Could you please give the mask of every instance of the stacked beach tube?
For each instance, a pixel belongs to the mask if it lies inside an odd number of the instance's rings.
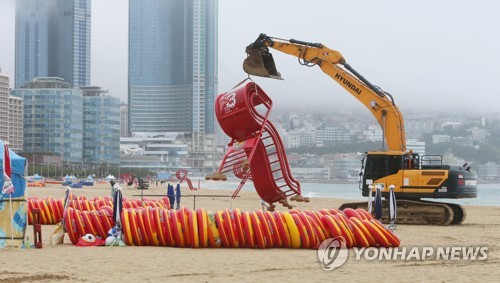
[[[54,198],[50,197],[42,198],[34,197],[28,199],[28,222],[31,226],[33,222],[33,208],[39,208],[41,213],[41,225],[50,225],[57,224],[63,218],[64,202],[63,198]],[[113,199],[110,197],[95,197],[90,200],[83,196],[76,197],[72,193],[69,198],[69,207],[81,211],[99,211],[103,208],[110,212],[112,215],[113,207]],[[123,199],[122,204],[124,208],[154,207],[165,208],[170,208],[170,204],[169,199],[166,197],[160,200],[156,200],[145,198],[141,201],[136,199],[131,200],[127,199]]]
[[[204,209],[191,210],[185,207],[175,210],[157,207],[141,207],[137,208],[123,208],[121,215],[123,234],[123,239],[126,245],[145,246],[158,246],[204,248],[290,248],[317,249],[322,241],[335,237],[342,237],[345,241],[347,247],[397,247],[400,243],[399,239],[366,211],[361,209],[355,210],[348,208],[342,211],[335,209],[311,211],[268,212],[270,211],[243,212],[238,209],[229,209],[212,212]],[[89,233],[105,239],[108,231],[114,224],[110,212],[106,209],[85,211],[69,208],[65,216],[66,230],[72,243],[76,244],[80,237]]]

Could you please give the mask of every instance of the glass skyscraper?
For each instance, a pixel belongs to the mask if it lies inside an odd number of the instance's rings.
[[[218,4],[217,0],[129,0],[129,91],[128,95],[129,115],[129,132],[178,132],[210,134],[214,132],[214,99],[217,89],[217,16]]]
[[[90,80],[91,0],[16,0],[16,37],[15,88],[20,88],[37,77],[61,77],[73,87],[90,85]]]
[[[33,153],[51,153],[60,156],[63,161],[74,162],[82,162],[83,114],[82,110],[83,98],[82,90],[70,88],[70,85],[59,78],[37,78],[31,82],[27,82],[25,88],[19,89],[15,89],[11,91],[12,96],[21,97],[24,101],[24,137],[23,148],[24,152]]]
[[[101,163],[105,162],[111,164],[120,164],[120,100],[107,94],[109,92],[99,87],[89,86],[80,88],[83,92],[83,123],[84,127],[83,134],[83,158],[85,163]]]

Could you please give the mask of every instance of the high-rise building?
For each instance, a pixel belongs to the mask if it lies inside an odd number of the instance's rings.
[[[24,105],[23,100],[19,97],[9,96],[9,134],[8,138],[9,146],[12,150],[19,151],[23,151],[23,131]]]
[[[21,89],[15,89],[11,91],[13,96],[20,97],[24,100],[24,134],[23,151],[29,153],[46,153],[60,156],[63,161],[72,162],[82,162],[83,118],[82,108],[83,102],[83,90],[70,88],[70,84],[65,82],[62,78],[48,77],[50,78],[36,78],[31,82],[26,83],[25,87]]]
[[[21,98],[9,95],[9,77],[1,72],[0,68],[0,141],[8,142],[11,149],[17,151],[21,151],[23,148],[22,139],[23,141],[23,102]]]
[[[15,89],[20,88],[37,77],[61,77],[73,87],[90,85],[90,59],[91,0],[46,0],[42,1],[30,0],[17,0],[16,5],[16,29],[15,52]]]
[[[128,133],[129,124],[128,119],[129,118],[128,111],[128,105],[124,103],[121,103],[120,106],[120,137],[127,137],[129,136]]]
[[[8,141],[9,135],[9,77],[2,74],[0,69],[0,139],[4,141]]]
[[[168,0],[129,0],[129,84],[128,102],[129,108],[129,132],[179,132],[209,134],[214,133],[214,100],[217,89],[217,20],[218,0],[188,0],[184,1]]]
[[[116,164],[120,164],[120,116],[119,99],[109,95],[107,90],[94,86],[80,87],[83,92],[83,161],[86,163],[91,163],[102,164],[100,163]]]

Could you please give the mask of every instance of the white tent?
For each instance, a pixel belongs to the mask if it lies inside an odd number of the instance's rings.
[[[115,180],[116,178],[112,175],[108,175],[105,179],[105,180],[110,181],[111,180]]]
[[[43,177],[36,173],[32,178],[32,180],[42,180],[43,178]]]

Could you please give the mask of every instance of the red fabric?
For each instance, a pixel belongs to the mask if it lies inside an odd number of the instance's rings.
[[[11,163],[8,146],[7,144],[4,144],[4,164],[3,166],[5,174],[10,178],[12,177],[11,164]]]
[[[92,237],[92,239],[90,242],[86,237],[90,234],[87,234],[79,238],[77,243],[76,246],[84,247],[93,246],[104,246],[105,244],[105,240],[98,238]]]

